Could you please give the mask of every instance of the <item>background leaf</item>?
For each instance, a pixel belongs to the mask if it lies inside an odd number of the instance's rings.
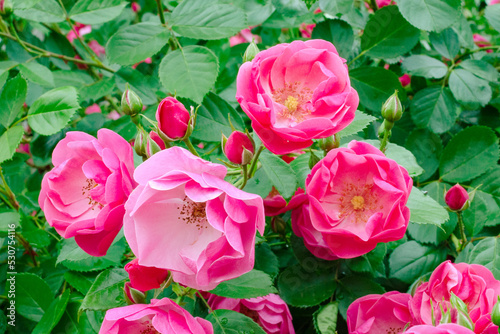
[[[230,298],[252,298],[264,296],[273,293],[277,293],[277,291],[273,284],[271,277],[267,274],[261,271],[253,269],[253,270],[236,278],[220,283],[216,288],[210,291],[210,293],[220,296]]]

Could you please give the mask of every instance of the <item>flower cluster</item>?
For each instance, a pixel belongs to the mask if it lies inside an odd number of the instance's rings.
[[[500,293],[500,281],[496,280],[488,269],[480,265],[460,263],[456,264],[446,261],[437,267],[431,275],[428,282],[422,283],[416,290],[413,296],[409,294],[394,291],[379,295],[370,295],[359,298],[348,307],[347,314],[347,321],[350,334],[387,333],[400,333],[405,329],[409,329],[403,333],[452,333],[457,334],[462,333],[489,334],[498,333],[498,327],[492,323],[491,313]]]

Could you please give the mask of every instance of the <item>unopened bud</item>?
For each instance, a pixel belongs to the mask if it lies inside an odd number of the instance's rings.
[[[253,41],[252,41],[247,48],[244,54],[243,59],[244,62],[252,61],[255,57],[260,51],[255,42]]]
[[[240,131],[233,131],[227,140],[223,135],[222,141],[224,145],[223,150],[225,154],[229,161],[235,164],[241,165],[245,165],[250,163],[252,159],[255,152],[254,145],[250,137],[246,134]]]
[[[141,304],[146,303],[146,297],[144,293],[132,287],[130,282],[127,282],[126,284],[125,282],[124,293],[127,304],[131,305],[136,304]]]
[[[152,131],[151,131],[148,136],[147,140],[146,153],[148,157],[150,157],[156,153],[166,148],[166,146],[164,142],[161,138],[156,132]]]
[[[142,111],[143,107],[142,101],[138,95],[132,90],[131,90],[129,85],[127,84],[126,90],[124,92],[122,96],[121,103],[122,110],[124,114],[131,116],[135,116],[137,115]]]
[[[403,112],[403,108],[400,100],[398,97],[398,91],[396,90],[394,94],[389,97],[383,105],[382,108],[382,115],[384,118],[386,120],[393,123],[401,119]]]
[[[499,296],[497,301],[493,308],[491,316],[492,322],[495,325],[500,327],[500,296]]]
[[[311,153],[309,161],[309,168],[311,169],[321,160],[315,153],[311,151]]]
[[[445,201],[451,211],[462,211],[466,209],[470,206],[469,195],[463,187],[457,183],[457,184],[448,190],[445,195]]]
[[[170,142],[188,137],[192,131],[193,124],[192,123],[192,117],[183,104],[173,97],[166,97],[160,102],[155,116],[158,123],[159,134],[165,141]]]
[[[319,142],[320,148],[324,150],[326,153],[333,149],[337,148],[341,145],[340,144],[335,135],[332,136],[320,139]]]
[[[473,330],[474,328],[474,324],[470,317],[469,312],[465,303],[458,297],[452,292],[451,291],[450,301],[451,307],[455,309],[457,312],[457,324],[470,329]]]
[[[285,235],[286,233],[286,223],[280,216],[276,216],[272,218],[271,223],[271,227],[273,231],[273,232],[277,233],[281,235]]]
[[[143,129],[139,129],[135,138],[134,147],[134,149],[137,154],[138,155],[142,157],[146,157],[146,151],[147,139],[148,135],[147,134]]]

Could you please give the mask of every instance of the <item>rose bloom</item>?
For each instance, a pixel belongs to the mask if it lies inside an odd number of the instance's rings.
[[[257,44],[261,43],[262,41],[261,37],[258,35],[253,35],[249,27],[245,29],[241,30],[238,34],[229,38],[230,46],[231,47],[232,47],[239,44],[246,43],[250,43],[253,41]]]
[[[402,334],[474,334],[474,332],[469,329],[456,324],[441,324],[435,327],[428,325],[421,325],[412,327]]]
[[[256,230],[263,234],[265,222],[262,198],[257,195],[246,193],[223,180],[227,171],[225,166],[206,161],[179,147],[173,147],[157,153],[139,166],[134,174],[134,178],[139,184],[127,201],[124,222],[125,235],[140,265],[161,268],[170,270],[174,281],[196,289],[207,290],[215,288],[220,282],[237,277],[251,270],[254,264],[254,247]]]
[[[97,134],[97,138],[82,132],[68,132],[65,138],[58,143],[53,152],[52,157],[53,169],[44,176],[38,203],[44,212],[48,223],[55,228],[58,233],[65,238],[75,237],[77,244],[87,253],[94,256],[104,256],[122,226],[124,211],[124,204],[135,185],[132,176],[134,169],[132,149],[128,142],[113,131],[106,129],[100,129]]]
[[[300,33],[301,31],[301,36],[304,38],[311,38],[312,36],[312,32],[316,25],[316,24],[313,23],[313,24],[302,23],[299,28]]]
[[[155,333],[168,334],[172,333],[193,334],[213,334],[213,325],[208,321],[198,317],[194,317],[188,312],[171,300],[166,298],[160,300],[152,299],[150,305],[142,304],[137,304],[108,310],[98,334],[121,334],[138,333],[151,334]]]
[[[408,306],[411,296],[410,294],[392,291],[381,295],[367,295],[357,299],[350,305],[347,311],[347,323],[350,334],[367,334],[384,333],[397,334],[401,333],[407,324],[411,323],[411,315]]]
[[[500,281],[496,280],[490,270],[481,265],[460,263],[456,264],[446,261],[438,266],[431,275],[429,281],[421,284],[417,289],[410,303],[410,309],[416,324],[432,324],[433,317],[438,324],[442,316],[441,307],[445,312],[451,308],[450,300],[452,292],[454,294],[466,304],[471,319],[474,324],[481,319],[481,328],[495,328],[498,332],[498,327],[488,323],[486,316],[490,314],[497,299],[500,294]],[[476,333],[488,333],[483,331],[479,331],[479,327],[474,329]]]
[[[292,317],[286,303],[276,294],[269,294],[268,296],[246,299],[237,299],[221,297],[211,294],[207,301],[210,306],[213,310],[220,309],[226,309],[235,311],[243,314],[251,318],[263,328],[266,333],[271,334],[295,334],[292,322]]]
[[[412,186],[412,180],[405,169],[392,160],[387,158],[382,152],[368,143],[353,141],[345,148],[332,149],[312,170],[306,181],[306,192],[309,202],[308,206],[299,218],[292,216],[292,226],[297,235],[303,235],[307,248],[326,247],[330,250],[329,259],[338,258],[354,258],[373,250],[379,242],[387,242],[402,239],[409,223],[410,211],[406,205]]]
[[[351,87],[345,60],[340,57],[332,44],[323,40],[310,40],[305,42],[296,40],[290,44],[280,44],[260,52],[251,62],[244,63],[240,68],[237,78],[237,87],[236,98],[244,111],[252,121],[252,127],[267,149],[276,154],[282,155],[308,147],[313,144],[312,139],[328,137],[343,129],[353,120],[359,101],[358,93]]]

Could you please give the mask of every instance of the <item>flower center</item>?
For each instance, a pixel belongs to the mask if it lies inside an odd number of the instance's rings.
[[[366,184],[362,186],[358,185],[362,182],[359,181],[357,185],[351,184],[346,185],[340,194],[339,200],[340,204],[339,213],[339,219],[342,219],[350,215],[357,224],[359,222],[366,223],[372,214],[373,211],[382,210],[383,206],[378,204],[378,199],[372,192],[373,185]]]
[[[148,322],[145,324],[145,328],[140,331],[140,334],[161,334],[152,326],[154,325],[150,324]]]
[[[398,328],[392,327],[390,327],[387,331],[386,333],[389,334],[397,334],[401,333],[403,329],[399,327]]]
[[[351,201],[352,206],[354,210],[362,210],[364,209],[365,203],[364,198],[361,196],[354,196]]]
[[[82,187],[82,195],[86,197],[89,200],[88,205],[92,207],[92,210],[94,210],[96,205],[99,205],[102,209],[103,205],[102,204],[92,198],[91,190],[92,190],[98,186],[98,184],[92,179],[86,179],[86,185]]]
[[[274,91],[272,95],[274,101],[284,106],[284,108],[280,111],[279,115],[284,118],[298,123],[304,120],[307,116],[311,114],[310,101],[313,93],[311,89],[300,86],[300,82],[296,82],[291,84],[285,83],[284,87]]]
[[[260,324],[260,320],[258,312],[254,310],[250,310],[249,308],[242,304],[240,304],[240,309],[239,313],[241,313],[247,316],[253,320],[257,323]]]
[[[203,228],[207,229],[206,220],[206,202],[194,202],[189,199],[185,195],[184,199],[184,203],[182,207],[177,207],[180,211],[180,215],[178,218],[188,225],[193,223],[199,231]]]

